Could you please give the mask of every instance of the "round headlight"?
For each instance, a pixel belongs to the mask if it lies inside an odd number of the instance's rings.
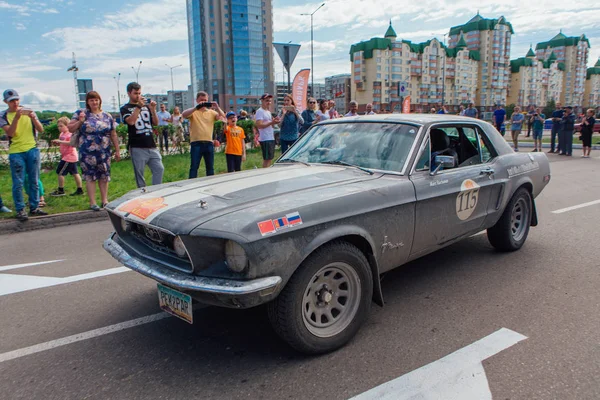
[[[185,258],[187,257],[187,251],[184,244],[182,240],[178,235],[174,240],[173,243],[174,250],[178,257]]]
[[[246,268],[247,262],[247,257],[244,249],[237,243],[228,239],[225,246],[225,255],[227,264],[230,269],[235,272],[242,272]]]
[[[128,221],[124,219],[121,219],[121,227],[123,231],[128,232],[131,230],[131,223]]]

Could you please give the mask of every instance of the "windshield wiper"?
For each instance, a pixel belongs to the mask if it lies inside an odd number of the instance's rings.
[[[336,161],[326,161],[321,163],[323,164],[342,165],[357,168],[372,175],[374,174],[374,172],[366,168],[356,165],[348,163],[344,161],[338,160],[334,160]]]
[[[310,166],[310,164],[305,162],[289,158],[287,158],[285,159],[279,160],[278,163],[301,163],[307,166]]]

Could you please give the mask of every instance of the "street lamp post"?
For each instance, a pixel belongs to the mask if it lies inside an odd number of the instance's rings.
[[[172,67],[167,64],[164,64],[170,69],[171,81],[172,87],[172,91],[174,91],[173,73],[173,69],[180,67],[182,67],[182,65],[177,65]]]
[[[133,66],[131,67],[135,74],[136,78],[136,82],[139,83],[139,71],[141,67],[142,61],[139,61],[139,63],[137,69],[137,71]]]
[[[322,3],[316,10],[309,14],[307,13],[299,14],[301,15],[308,16],[308,14],[311,18],[311,92],[314,97],[314,63],[313,58],[314,60],[313,53],[314,55],[313,48],[313,37],[314,39],[313,30],[313,15],[326,4]]]
[[[116,77],[115,75],[113,78],[116,82],[117,86],[117,95],[119,111],[121,107],[120,96],[120,79],[121,73],[119,72]]]

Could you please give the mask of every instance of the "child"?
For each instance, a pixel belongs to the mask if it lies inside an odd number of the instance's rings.
[[[226,137],[226,147],[225,152],[228,172],[241,171],[241,163],[246,160],[245,134],[243,128],[236,126],[237,118],[235,112],[229,111],[226,116],[227,120],[227,125],[224,130]]]
[[[53,140],[53,144],[59,144],[60,146],[61,160],[56,170],[58,177],[58,189],[50,194],[53,196],[64,196],[65,194],[64,188],[65,178],[69,173],[73,176],[77,185],[77,191],[71,194],[73,196],[83,194],[81,177],[78,172],[78,156],[76,148],[69,145],[72,134],[68,130],[67,126],[69,122],[69,119],[65,117],[61,117],[57,123],[60,133],[59,140]]]

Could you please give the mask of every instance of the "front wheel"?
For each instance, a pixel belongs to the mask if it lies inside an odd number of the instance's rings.
[[[532,200],[530,192],[524,188],[519,188],[512,197],[504,211],[499,221],[491,228],[487,229],[488,239],[493,247],[500,251],[515,251],[521,248],[525,242],[531,225],[532,211]]]
[[[368,316],[370,308],[373,287],[371,271],[367,260],[363,253],[353,245],[343,242],[335,242],[321,248],[307,258],[290,279],[286,286],[275,300],[268,305],[269,318],[274,329],[280,337],[298,351],[310,354],[317,354],[332,351],[346,344],[357,332]]]

